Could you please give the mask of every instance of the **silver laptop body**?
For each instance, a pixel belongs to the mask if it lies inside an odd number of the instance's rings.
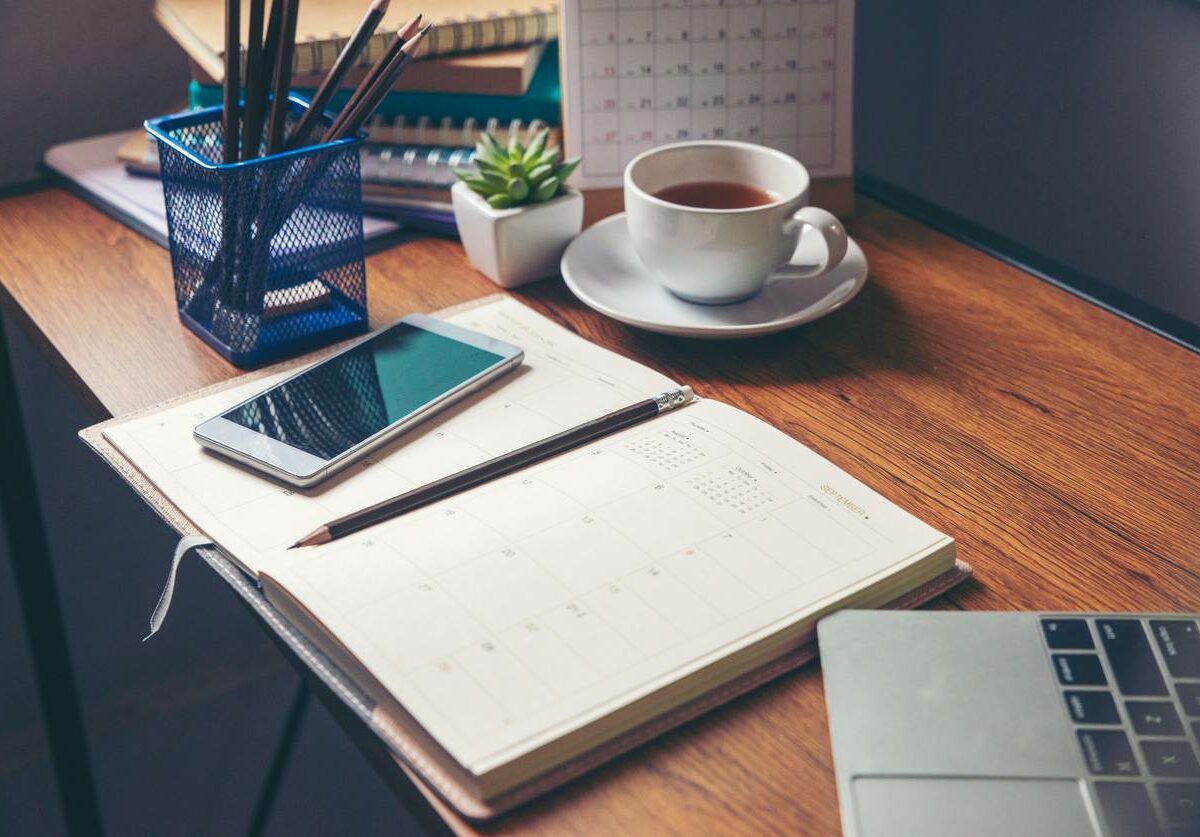
[[[842,820],[846,837],[1009,837],[1179,837],[1200,835],[1200,626],[1195,615],[843,611],[821,621],[818,631]]]

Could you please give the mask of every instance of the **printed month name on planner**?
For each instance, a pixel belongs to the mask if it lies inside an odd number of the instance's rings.
[[[562,7],[563,94],[567,154],[584,158],[575,184],[583,188],[619,187],[624,167],[640,152],[665,143],[706,139],[740,140],[773,147],[799,158],[815,177],[838,177],[852,174],[853,0],[564,0]]]

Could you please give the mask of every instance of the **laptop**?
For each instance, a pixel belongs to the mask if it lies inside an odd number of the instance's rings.
[[[1160,614],[1000,613],[844,611],[820,621],[818,632],[842,821],[846,837],[938,837],[1009,835],[1032,837],[1197,837],[1200,829],[1200,615]]]

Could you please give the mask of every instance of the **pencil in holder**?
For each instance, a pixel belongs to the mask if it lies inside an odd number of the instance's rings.
[[[181,320],[226,359],[238,366],[252,366],[293,355],[367,330],[367,320],[359,136],[231,163],[222,163],[221,106],[148,120],[145,127],[158,143],[177,306]],[[305,112],[307,101],[294,95],[289,100],[289,127]]]

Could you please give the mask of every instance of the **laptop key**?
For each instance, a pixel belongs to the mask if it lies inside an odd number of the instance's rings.
[[[1121,692],[1127,695],[1164,696],[1168,694],[1166,686],[1141,622],[1135,619],[1099,619],[1096,624],[1107,657]]]
[[[1195,621],[1190,620],[1151,620],[1150,625],[1151,633],[1157,642],[1163,658],[1171,675],[1176,678],[1200,678],[1200,632]]]
[[[1195,717],[1200,716],[1200,683],[1176,683],[1176,689],[1179,699],[1183,706],[1185,713],[1189,716]]]
[[[1067,704],[1068,710],[1073,720],[1083,724],[1120,724],[1120,717],[1115,702],[1110,694],[1104,691],[1083,691],[1069,690],[1064,692],[1064,698]]]
[[[1172,703],[1168,701],[1126,701],[1126,707],[1135,731],[1140,735],[1183,736],[1184,731],[1180,718]]]
[[[1094,642],[1086,620],[1079,618],[1064,619],[1050,618],[1041,619],[1042,630],[1049,648],[1056,650],[1073,649],[1094,649]]]
[[[1107,686],[1107,678],[1100,660],[1096,654],[1053,654],[1051,658],[1059,680],[1063,685],[1086,686]]]
[[[1094,787],[1108,832],[1113,837],[1158,837],[1163,834],[1157,823],[1157,819],[1147,788],[1140,782],[1113,782],[1097,781]]]
[[[1182,825],[1200,827],[1200,783],[1157,783],[1155,788],[1166,822],[1172,825]]]
[[[1103,668],[1097,655],[1093,654],[1054,654],[1052,659],[1060,684],[1072,686],[1099,686],[1106,685],[1107,681]]]
[[[1141,774],[1126,734],[1119,730],[1088,730],[1078,730],[1077,734],[1083,753],[1084,760],[1090,772],[1096,775],[1134,776]]]
[[[1151,775],[1159,777],[1176,778],[1200,778],[1200,765],[1190,745],[1185,741],[1170,741],[1144,740],[1140,742],[1143,755]]]

